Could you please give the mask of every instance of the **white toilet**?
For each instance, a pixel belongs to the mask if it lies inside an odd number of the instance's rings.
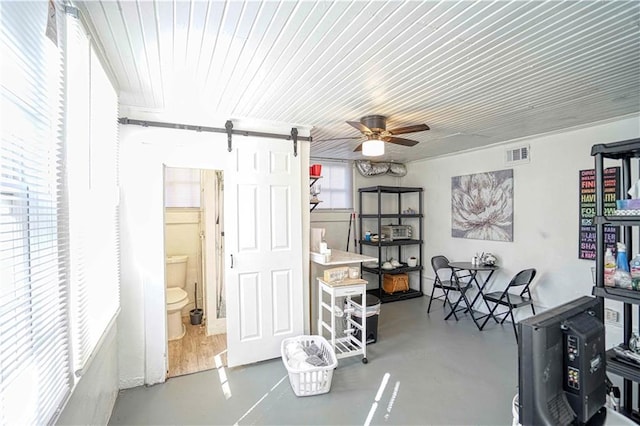
[[[189,302],[187,293],[184,289],[186,285],[186,276],[188,256],[184,255],[166,256],[166,299],[168,339],[173,340],[181,339],[185,333],[185,328],[182,322],[182,310]]]

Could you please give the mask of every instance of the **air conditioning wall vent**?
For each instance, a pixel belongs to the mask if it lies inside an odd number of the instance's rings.
[[[525,145],[515,148],[510,148],[505,151],[505,159],[506,164],[511,165],[526,163],[530,163],[530,149],[529,145]]]

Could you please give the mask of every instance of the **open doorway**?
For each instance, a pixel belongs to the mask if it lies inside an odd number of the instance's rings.
[[[166,287],[168,378],[216,368],[226,364],[227,337],[226,332],[226,294],[224,286],[224,239],[223,202],[224,180],[223,172],[219,170],[165,167],[164,180],[164,215],[165,279]]]

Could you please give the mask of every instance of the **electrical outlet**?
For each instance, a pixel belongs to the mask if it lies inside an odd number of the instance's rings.
[[[619,312],[615,310],[609,308],[605,308],[604,317],[605,315],[605,321],[608,322],[612,322],[617,323],[619,320]]]

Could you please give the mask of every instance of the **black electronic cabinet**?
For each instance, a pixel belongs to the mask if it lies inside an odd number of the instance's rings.
[[[607,144],[597,144],[592,147],[591,154],[594,158],[595,164],[596,194],[596,215],[593,220],[596,230],[596,284],[593,290],[593,295],[605,299],[610,299],[623,302],[623,344],[628,347],[632,335],[633,327],[632,309],[634,305],[640,305],[640,291],[604,286],[604,258],[605,248],[604,229],[606,225],[621,227],[621,235],[626,246],[629,257],[633,257],[632,233],[640,227],[640,216],[605,216],[604,203],[604,159],[620,160],[621,165],[622,193],[626,195],[627,191],[632,185],[631,177],[632,165],[638,171],[638,158],[640,158],[640,138]],[[640,366],[617,358],[615,353],[612,349],[607,352],[607,371],[623,378],[623,390],[621,403],[624,414],[638,422],[638,413],[634,412],[633,395],[633,384],[635,381],[638,400],[636,407],[640,405],[640,389],[636,383],[640,383]]]
[[[423,188],[412,187],[375,186],[359,189],[359,218],[360,254],[377,255],[378,259],[378,267],[362,266],[363,271],[374,275],[377,279],[378,289],[368,291],[379,297],[382,303],[408,299],[422,296],[423,280],[422,272],[423,268],[422,256],[423,236]],[[390,294],[383,292],[383,279],[385,274],[395,275],[404,273],[408,274],[410,283],[412,278],[418,281],[418,290],[410,288],[405,292],[398,292]],[[383,226],[390,225],[411,225],[413,232],[411,238],[396,239],[390,240],[365,240],[365,231],[369,229],[376,235],[382,235]],[[390,270],[385,270],[381,268],[386,259],[382,259],[383,251],[386,255],[388,250],[392,250],[393,256],[401,262],[401,266]],[[408,266],[406,256],[406,249],[411,246],[418,248],[416,255],[417,261],[416,266]],[[366,211],[364,197],[371,197],[376,203],[375,211]],[[413,197],[412,204],[406,202],[406,197]],[[390,208],[388,204],[383,207],[383,202],[393,204]],[[418,210],[406,212],[409,208]]]

